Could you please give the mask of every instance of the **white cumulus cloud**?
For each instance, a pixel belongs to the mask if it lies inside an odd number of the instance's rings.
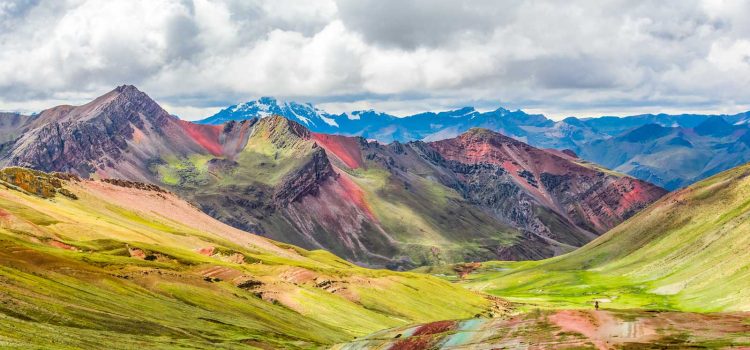
[[[36,111],[61,103],[80,103],[122,84],[135,84],[173,112],[189,119],[202,117],[222,107],[264,95],[317,103],[339,110],[365,107],[400,113],[475,105],[480,108],[523,108],[557,117],[574,114],[586,116],[651,112],[737,112],[750,107],[746,92],[750,86],[750,23],[745,18],[750,9],[748,1],[560,1],[362,0],[275,1],[197,0],[0,0],[0,110]]]

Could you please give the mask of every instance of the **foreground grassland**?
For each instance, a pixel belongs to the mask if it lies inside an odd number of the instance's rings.
[[[482,296],[431,276],[360,268],[324,251],[308,251],[262,238],[221,224],[170,193],[135,188],[134,184],[114,185],[97,181],[62,181],[64,189],[76,195],[77,200],[49,191],[45,199],[36,192],[39,185],[56,179],[42,173],[24,173],[24,169],[11,169],[11,180],[0,182],[0,347],[41,348],[107,348],[114,349],[163,348],[322,348],[379,330],[407,324],[473,316],[486,310],[490,303]]]
[[[610,349],[715,349],[746,348],[750,343],[750,326],[748,314],[709,314],[674,312],[651,312],[639,310],[597,310],[538,310],[505,318],[478,318],[456,321],[442,321],[396,328],[375,333],[357,340],[335,346],[336,350],[384,349]]]

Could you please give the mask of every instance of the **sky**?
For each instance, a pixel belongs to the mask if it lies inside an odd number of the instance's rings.
[[[750,109],[750,1],[630,1],[341,0],[269,1],[150,0],[100,1],[74,0],[0,0],[0,110],[30,113],[61,104],[81,104],[120,85],[133,84],[159,102],[169,112],[191,120],[211,115],[223,107],[265,96],[316,104],[331,112],[374,109],[399,115],[469,106],[484,110],[500,107],[544,114],[550,117],[616,115],[665,112],[734,113]]]

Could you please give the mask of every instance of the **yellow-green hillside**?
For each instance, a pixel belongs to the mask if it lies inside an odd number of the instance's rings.
[[[360,268],[324,251],[308,251],[272,241],[223,225],[167,192],[151,186],[121,181],[114,183],[56,177],[19,168],[1,170],[0,183],[0,346],[42,348],[218,348],[311,348],[348,340],[377,330],[416,322],[469,317],[486,310],[489,302],[478,295],[435,278],[418,274]],[[41,197],[35,187],[41,183],[51,184]]]
[[[722,173],[665,197],[604,235],[578,250],[563,256],[536,262],[505,263],[499,262],[485,264],[477,274],[471,275],[466,283],[470,288],[482,290],[514,300],[529,303],[531,307],[542,306],[558,308],[569,307],[590,307],[594,299],[604,300],[606,307],[634,307],[696,311],[750,311],[750,165],[745,165]]]

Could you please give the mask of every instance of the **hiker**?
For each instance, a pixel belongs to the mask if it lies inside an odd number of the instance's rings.
[[[597,299],[595,302],[595,308],[598,312],[599,308],[599,302]]]

